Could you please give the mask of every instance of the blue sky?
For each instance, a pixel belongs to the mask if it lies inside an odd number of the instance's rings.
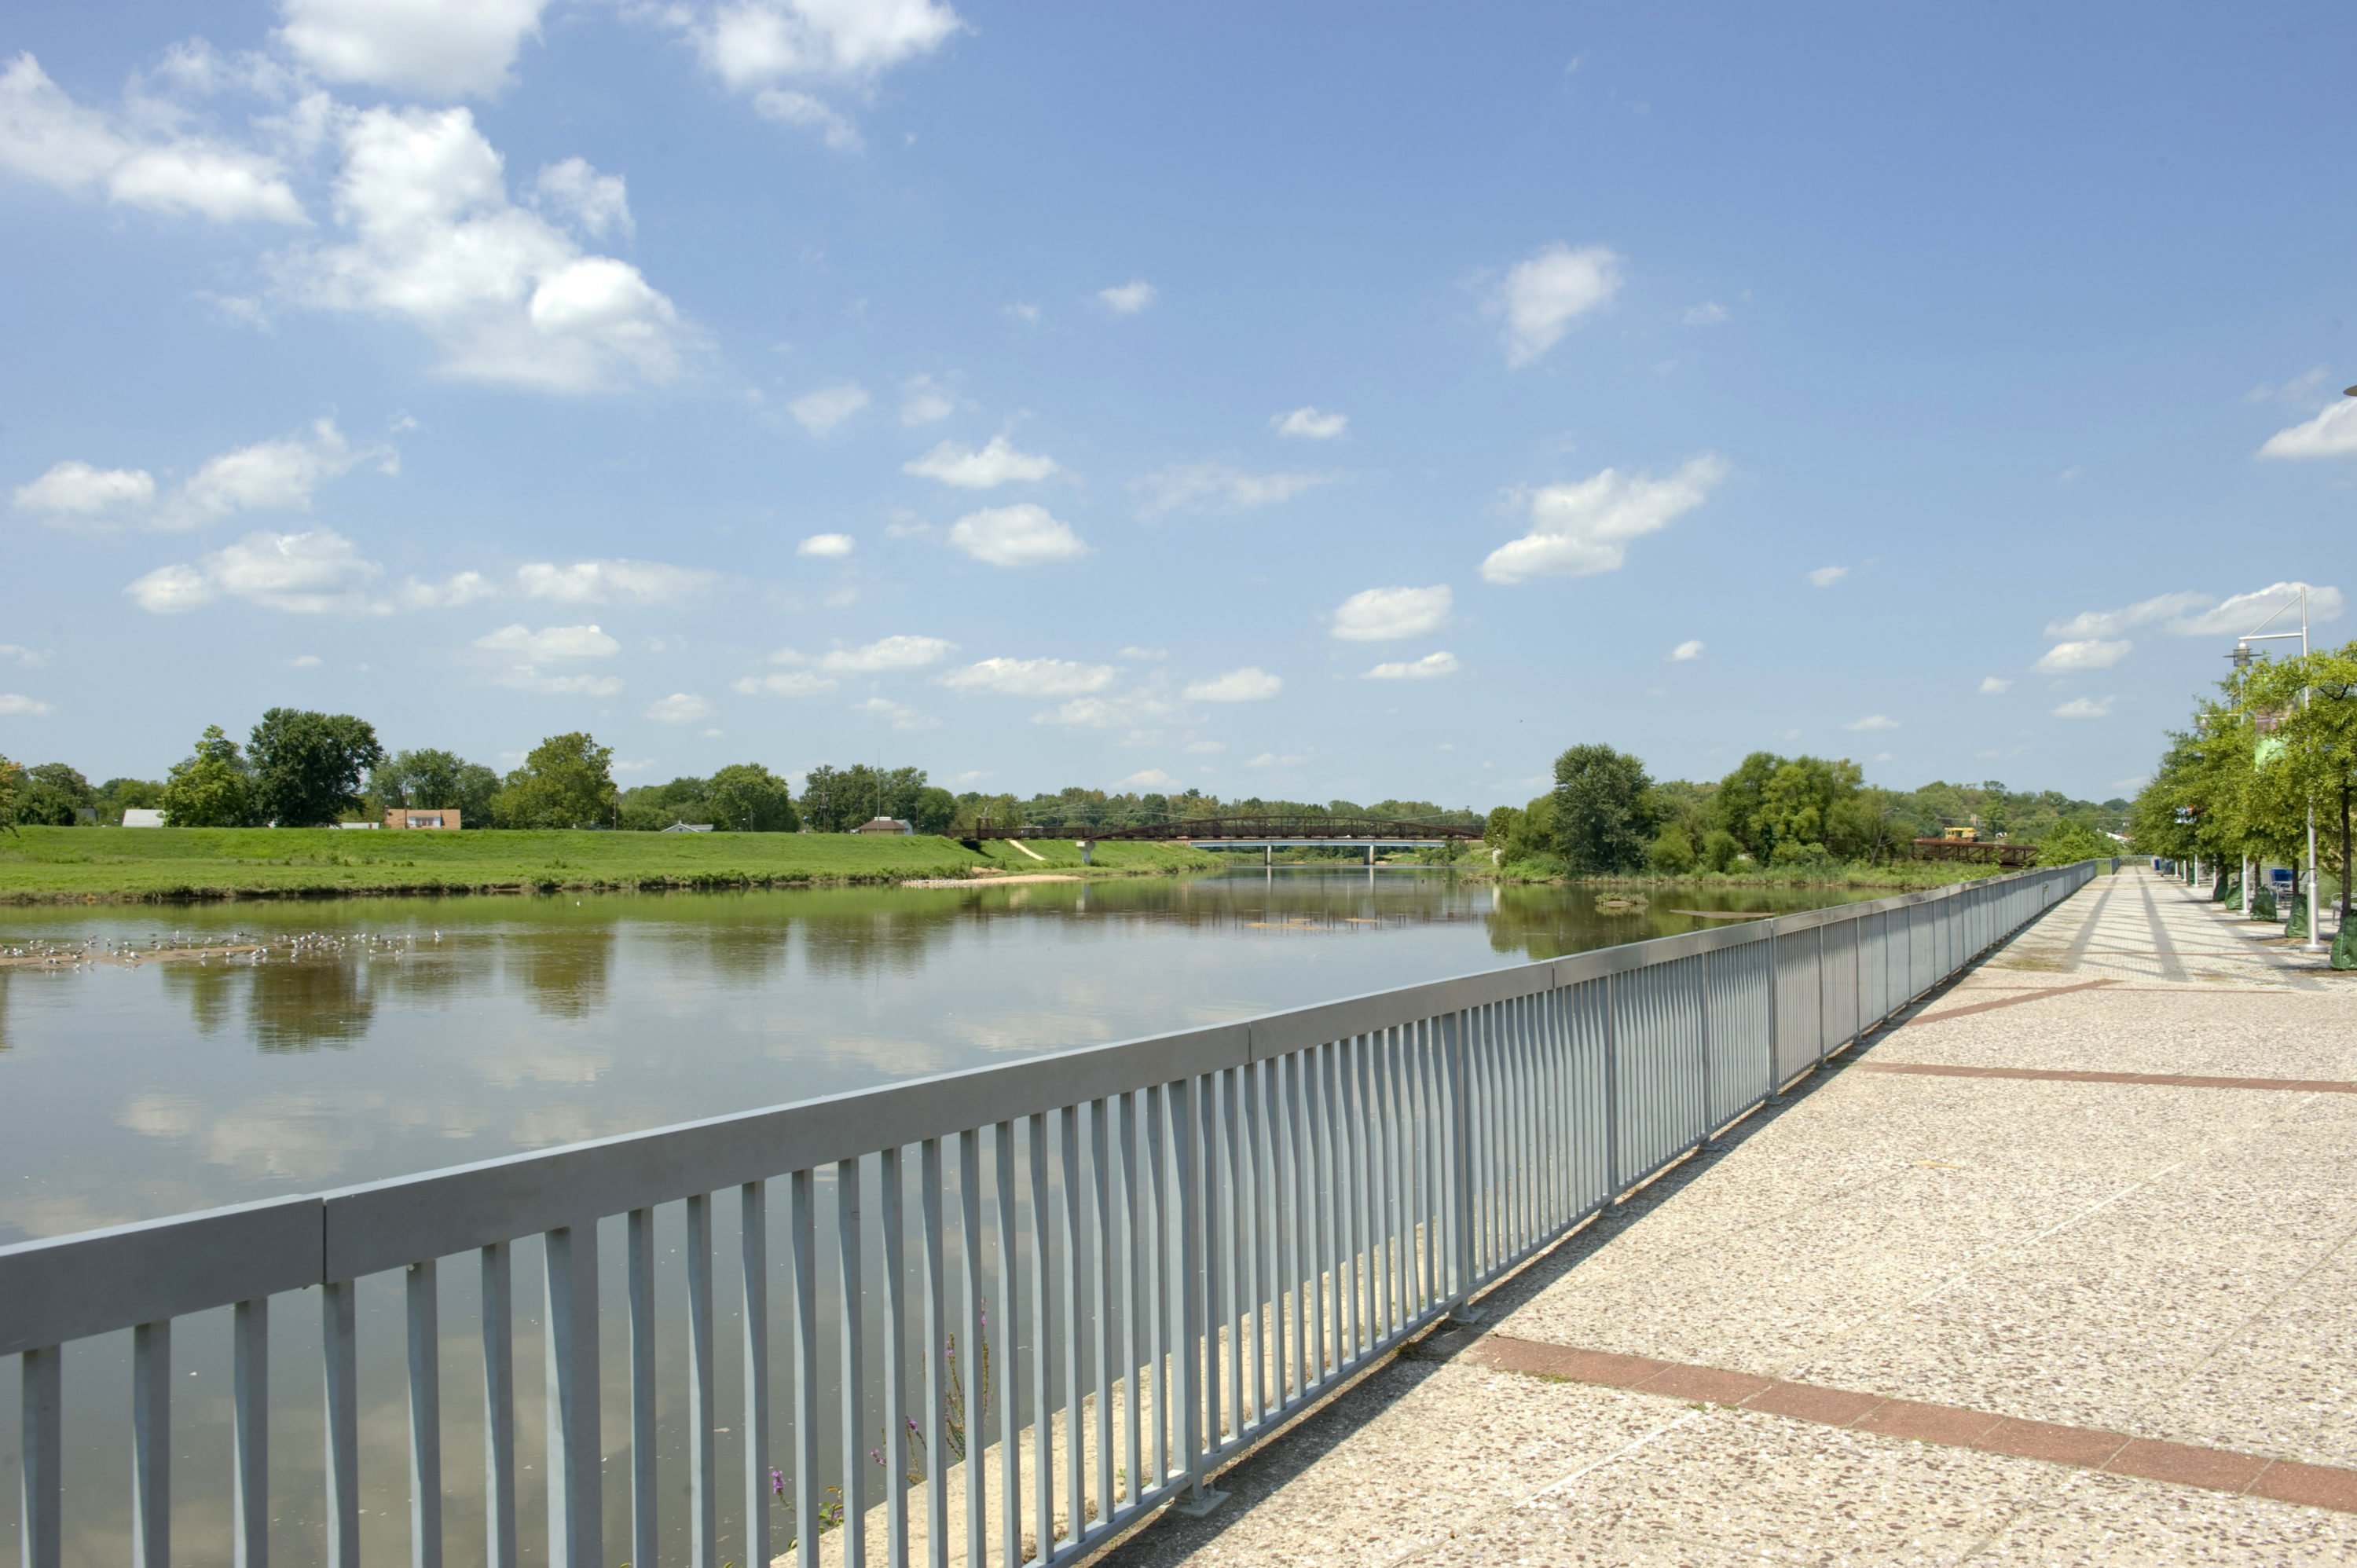
[[[1754,747],[1857,757],[1876,783],[1994,779],[2098,797],[2130,789],[2239,632],[2303,581],[2332,640],[2356,500],[2357,216],[2346,192],[2348,8],[2067,7],[1064,7],[771,1],[283,0],[281,4],[16,7],[0,48],[0,752],[158,777],[209,722],[241,732],[274,703],[361,713],[392,746],[442,746],[505,767],[544,734],[589,728],[637,782],[753,758],[795,775],[819,761],[916,761],[955,788],[1199,784],[1226,795],[1521,800],[1575,740],[1633,749],[1662,777],[1717,777]]]

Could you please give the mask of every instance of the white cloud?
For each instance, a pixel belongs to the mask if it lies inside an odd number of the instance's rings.
[[[1877,714],[1865,716],[1842,725],[1844,729],[1853,732],[1870,733],[1889,731],[1900,727],[1899,722],[1886,715]]]
[[[902,425],[912,427],[938,422],[953,414],[957,407],[956,401],[928,375],[919,374],[902,382],[899,418]]]
[[[287,662],[290,668],[302,669],[318,668],[324,662],[318,656],[307,653],[292,658]]]
[[[1510,366],[1518,367],[1534,361],[1558,342],[1575,318],[1609,302],[1622,282],[1620,258],[1608,249],[1593,246],[1575,250],[1555,242],[1512,268],[1490,302],[1491,313],[1503,317],[1502,339]]]
[[[788,406],[793,417],[809,432],[818,435],[828,433],[867,406],[871,397],[864,388],[855,383],[844,383],[815,390],[791,402]]]
[[[1115,790],[1125,789],[1159,790],[1176,787],[1179,781],[1165,771],[1157,768],[1146,768],[1128,775],[1115,781],[1113,787]]]
[[[2072,699],[2053,709],[2053,716],[2064,719],[2097,719],[2110,716],[2116,700],[2113,695],[2098,699],[2083,697]]]
[[[1229,703],[1268,700],[1276,697],[1284,688],[1281,678],[1254,666],[1245,667],[1186,685],[1183,694],[1190,701]]]
[[[285,24],[274,36],[287,51],[324,81],[383,88],[438,97],[495,94],[504,86],[524,38],[537,36],[539,16],[547,0],[278,0]]]
[[[627,238],[635,234],[635,224],[629,206],[625,178],[619,175],[601,175],[582,157],[575,156],[541,168],[534,186],[540,204],[570,220],[580,230],[592,239],[603,239],[610,231]]]
[[[827,559],[838,559],[850,556],[856,549],[856,542],[851,536],[840,533],[822,533],[806,537],[797,545],[797,555]]]
[[[1367,671],[1362,678],[1379,680],[1418,680],[1442,678],[1458,672],[1462,667],[1454,654],[1442,650],[1415,660],[1382,662]]]
[[[394,607],[368,592],[383,569],[361,556],[352,542],[327,528],[285,534],[256,532],[192,564],[167,565],[135,580],[124,591],[142,608],[159,615],[193,609],[227,596],[268,608],[296,614],[382,613]]]
[[[412,610],[455,607],[496,596],[496,591],[479,572],[463,571],[437,585],[408,577],[394,590],[393,602],[396,607]]]
[[[1706,301],[1685,309],[1681,319],[1687,327],[1706,327],[1722,324],[1730,319],[1730,314],[1726,307],[1714,301]]]
[[[15,693],[0,693],[0,716],[47,716],[54,711],[49,703]]]
[[[1360,641],[1393,640],[1422,635],[1437,629],[1448,622],[1453,603],[1452,590],[1445,584],[1426,587],[1393,587],[1364,590],[1349,597],[1335,610],[1330,628],[1331,635],[1339,639]]]
[[[1168,655],[1168,650],[1134,645],[1127,645],[1117,650],[1119,658],[1139,661],[1154,661],[1167,659]]]
[[[562,565],[551,563],[527,564],[517,570],[519,586],[527,596],[557,603],[578,605],[631,604],[675,606],[705,591],[718,581],[718,574],[707,570],[627,559],[597,559]]]
[[[311,307],[404,320],[425,333],[443,350],[439,371],[455,379],[580,393],[636,381],[662,382],[677,376],[692,338],[673,303],[627,262],[585,252],[569,234],[507,197],[500,156],[479,131],[468,109],[378,108],[335,113],[341,167],[334,188],[336,217],[352,237],[344,244],[299,248],[277,259],[283,288]]]
[[[743,694],[796,698],[815,695],[833,690],[837,683],[833,680],[806,671],[793,670],[745,677],[733,683],[733,690]]]
[[[1618,570],[1625,562],[1628,542],[1667,527],[1674,519],[1701,505],[1727,472],[1724,459],[1706,453],[1687,461],[1674,474],[1664,478],[1607,468],[1584,481],[1545,487],[1529,495],[1530,532],[1494,550],[1484,561],[1481,574],[1493,584],[1514,584],[1537,575],[1584,575]]]
[[[2283,429],[2266,440],[2257,454],[2263,458],[2291,459],[2339,456],[2357,453],[2357,399],[2341,397],[2306,422]]]
[[[1271,428],[1281,435],[1301,439],[1327,440],[1338,438],[1347,433],[1348,416],[1340,413],[1320,411],[1314,406],[1306,405],[1286,413],[1273,416],[1270,422]]]
[[[48,662],[49,655],[46,652],[20,645],[0,643],[0,659],[26,668],[37,668],[44,666]]]
[[[1989,676],[1984,678],[1977,688],[1980,695],[1999,695],[2009,692],[2014,682],[2010,679]]]
[[[645,717],[662,723],[674,724],[696,722],[708,716],[712,711],[711,703],[703,696],[683,693],[674,693],[651,705],[644,713]]]
[[[1223,753],[1227,748],[1226,744],[1216,740],[1200,739],[1187,744],[1184,750],[1190,755],[1213,755]]]
[[[151,475],[144,469],[101,469],[76,459],[58,463],[40,477],[14,489],[13,500],[16,510],[47,514],[52,521],[94,519],[126,510],[144,510],[153,502],[156,487]]]
[[[2343,606],[2342,595],[2337,587],[2285,582],[2221,600],[2211,595],[2195,592],[2168,593],[2119,609],[2091,611],[2047,625],[2046,635],[2050,639],[2077,640],[2115,638],[2133,628],[2158,621],[2165,631],[2178,636],[2232,637],[2247,631],[2273,612],[2294,606],[2302,588],[2308,587],[2311,621],[2336,619]]]
[[[920,669],[937,663],[957,646],[947,639],[926,636],[893,635],[858,648],[834,650],[814,660],[819,668],[834,674],[861,674]],[[772,657],[780,663],[801,663],[806,661],[788,650]]]
[[[2309,614],[2312,623],[2336,619],[2342,609],[2342,596],[2336,587],[2286,581],[2249,593],[2233,596],[2201,614],[2183,616],[2169,623],[2166,629],[2176,634],[2192,636],[2237,636],[2250,631],[2272,613],[2294,607],[2303,586],[2309,589]],[[2287,616],[2275,623],[2271,629],[2287,629],[2296,625],[2296,617]]]
[[[111,202],[173,215],[197,215],[221,223],[255,220],[300,226],[309,221],[274,157],[186,135],[150,135],[181,119],[177,113],[142,113],[135,103],[122,123],[76,103],[51,81],[30,53],[18,53],[0,72],[0,166],[75,195],[102,191]]]
[[[514,689],[547,695],[575,695],[604,698],[618,694],[622,688],[622,682],[617,677],[586,675],[550,676],[543,674],[530,665],[518,665],[497,678],[497,683]]]
[[[767,116],[823,131],[830,146],[848,151],[860,145],[856,130],[844,115],[808,91],[785,85],[868,92],[887,71],[931,53],[965,27],[952,8],[931,0],[877,0],[860,5],[830,0],[719,0],[710,4],[673,5],[662,13],[691,38],[706,67],[732,91],[753,93],[757,109]]]
[[[1303,755],[1292,755],[1281,756],[1269,752],[1265,752],[1244,761],[1243,767],[1254,768],[1287,768],[1297,767],[1307,761],[1308,757]]]
[[[2129,629],[2157,621],[2170,620],[2205,608],[2216,603],[2212,596],[2191,592],[2164,594],[2120,609],[2084,612],[2067,620],[2051,621],[2045,628],[2046,637],[2056,639],[2112,639]]]
[[[1142,279],[1135,279],[1126,284],[1097,290],[1096,298],[1114,314],[1124,316],[1138,314],[1157,301],[1158,292],[1155,286]]]
[[[1068,697],[1097,693],[1110,686],[1117,675],[1113,666],[1090,664],[1050,658],[1023,659],[994,657],[943,674],[938,683],[952,689],[986,691],[1020,697]]]
[[[1693,661],[1700,659],[1706,651],[1706,645],[1701,639],[1688,639],[1678,644],[1668,656],[1669,661]]]
[[[1811,570],[1806,575],[1806,579],[1812,585],[1821,588],[1831,587],[1845,579],[1852,570],[1846,565],[1829,565]]]
[[[1254,475],[1211,462],[1170,467],[1132,483],[1132,489],[1142,496],[1141,512],[1152,518],[1180,510],[1198,512],[1232,512],[1279,503],[1308,489],[1332,482],[1336,475],[1301,472]]]
[[[2035,668],[2039,672],[2050,674],[2110,668],[2117,663],[2131,650],[2133,645],[2129,640],[2079,639],[2058,643],[2037,661]]]
[[[1089,546],[1069,526],[1036,504],[1023,503],[999,508],[985,509],[958,519],[949,531],[948,543],[964,553],[990,564],[1013,567],[1071,558],[1088,553]]]
[[[475,639],[475,648],[520,655],[524,662],[535,664],[561,660],[608,657],[619,650],[620,643],[595,624],[549,628],[535,632],[521,624],[512,624]]]
[[[983,489],[1011,482],[1033,482],[1046,479],[1060,471],[1058,464],[1048,456],[1018,452],[1001,435],[978,450],[944,441],[924,455],[903,464],[903,472],[962,489]]]
[[[181,487],[175,505],[167,509],[167,521],[181,522],[204,521],[246,510],[306,510],[318,485],[343,475],[362,462],[373,460],[386,473],[397,471],[397,458],[389,446],[353,448],[330,419],[317,420],[308,434],[258,443],[209,458]]]
[[[796,89],[775,87],[759,90],[752,100],[755,111],[765,118],[818,133],[826,146],[833,150],[846,152],[863,150],[865,143],[855,123],[830,104],[810,93]]]
[[[867,713],[888,720],[896,730],[906,732],[921,731],[938,727],[939,720],[905,704],[877,696],[869,698],[855,705],[856,711]]]
[[[1013,302],[1002,307],[1002,316],[1028,326],[1037,326],[1041,318],[1040,307],[1035,303],[1024,302]]]

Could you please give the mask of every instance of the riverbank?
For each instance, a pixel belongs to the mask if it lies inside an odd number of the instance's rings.
[[[1758,868],[1722,874],[1705,873],[1674,876],[1617,876],[1586,877],[1536,874],[1507,867],[1466,872],[1468,880],[1526,886],[1588,886],[1602,889],[1635,889],[1645,893],[1745,888],[1860,888],[1907,891],[1975,880],[1999,873],[1998,866],[1951,862],[1905,862],[1886,865],[1844,865],[1792,871]]]
[[[1099,843],[1088,867],[1071,841],[989,842],[976,851],[940,835],[757,834],[668,834],[580,831],[353,832],[321,829],[119,829],[27,827],[0,838],[0,903],[174,902],[247,898],[678,890],[842,886],[1049,872],[1092,878],[1182,874],[1218,868],[1226,863],[1212,854],[1176,844]]]

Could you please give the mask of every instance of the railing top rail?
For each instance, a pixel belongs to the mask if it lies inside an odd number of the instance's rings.
[[[1964,890],[2061,876],[2071,867],[2037,869],[1490,970],[1204,1027],[1039,1056],[335,1189],[0,1247],[0,1355],[321,1283],[339,1281],[893,1147],[1177,1080],[1474,1007],[1959,896]]]

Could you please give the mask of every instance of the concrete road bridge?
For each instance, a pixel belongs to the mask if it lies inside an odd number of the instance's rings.
[[[1071,838],[1082,848],[1084,865],[1092,859],[1094,844],[1105,842],[1182,843],[1195,847],[1231,849],[1262,848],[1270,861],[1275,847],[1363,847],[1371,865],[1380,846],[1423,847],[1480,840],[1480,827],[1365,817],[1265,815],[1177,820],[1157,822],[1060,826],[976,824],[963,839],[971,847],[989,839]]]

